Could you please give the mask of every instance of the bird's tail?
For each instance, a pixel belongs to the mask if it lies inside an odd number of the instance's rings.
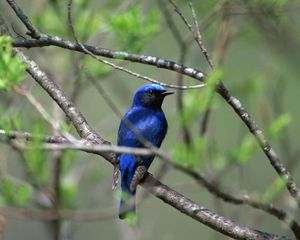
[[[136,218],[136,210],[135,201],[136,189],[130,189],[130,187],[135,170],[135,158],[133,155],[129,154],[122,154],[120,158],[121,181],[121,195],[119,213],[119,218],[128,220],[129,223],[135,224]]]
[[[119,217],[120,219],[131,218],[135,217],[136,213],[135,198],[135,190],[134,192],[130,192],[129,189],[124,189],[122,188],[120,203],[119,212]]]

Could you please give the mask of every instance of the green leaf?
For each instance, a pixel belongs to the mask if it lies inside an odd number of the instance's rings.
[[[30,199],[32,195],[32,187],[28,184],[15,179],[10,177],[4,177],[0,179],[0,189],[1,195],[5,204],[9,205],[24,206]]]
[[[77,15],[78,15],[74,21],[74,26],[75,32],[77,36],[80,39],[86,39],[86,37],[90,36],[100,30],[104,32],[106,27],[105,22],[103,18],[104,17],[99,14],[94,14],[88,9],[81,9]]]
[[[58,12],[56,8],[51,5],[47,5],[45,4],[43,11],[38,11],[36,15],[34,16],[33,21],[33,22],[38,28],[43,29],[43,31],[49,33],[47,34],[57,35],[62,37],[66,37],[68,28],[67,30],[66,24],[61,24],[66,21],[64,20]]]
[[[232,153],[234,161],[235,160],[241,164],[246,163],[253,155],[257,149],[257,144],[253,136],[251,135],[249,136],[248,134],[242,141],[240,145],[237,149],[234,149]]]
[[[268,130],[268,135],[269,133],[270,138],[274,138],[278,137],[283,130],[290,124],[291,120],[291,116],[288,114],[282,114],[274,120],[271,124],[271,125]]]
[[[25,77],[24,73],[27,66],[20,58],[18,55],[13,56],[12,47],[11,43],[12,41],[10,37],[8,36],[0,36],[0,90],[8,90],[15,86],[25,79]]]
[[[191,145],[182,144],[178,144],[174,149],[172,153],[173,157],[174,156],[175,161],[187,167],[191,168],[195,168],[200,166],[203,162],[203,153],[206,148],[207,144],[207,142],[205,138],[201,138],[199,137],[192,142]]]
[[[3,127],[3,130],[7,133],[11,131],[13,129],[11,119],[7,117],[2,117],[1,120],[0,125],[2,129]]]
[[[31,175],[36,184],[43,184],[47,182],[49,175],[49,165],[47,161],[48,156],[48,152],[45,151],[41,149],[34,149],[32,150],[28,150],[24,151],[24,155],[27,168],[28,171]],[[32,132],[33,138],[32,145],[33,147],[37,147],[44,143],[40,142],[42,141],[39,137],[39,136],[44,135],[44,129],[42,125],[38,124],[34,126],[33,133]]]
[[[65,174],[72,169],[72,168],[76,162],[76,159],[75,159],[77,155],[75,151],[71,151],[65,150],[62,155],[61,161],[61,168],[62,174]]]
[[[224,156],[224,155],[217,152],[213,152],[212,155],[211,159],[213,168],[215,169],[213,170],[219,171],[223,170],[227,165],[227,160]]]
[[[68,177],[64,177],[62,182],[61,183],[61,196],[62,200],[61,200],[65,208],[66,207],[71,208],[75,207],[75,203],[74,200],[78,192],[78,189],[77,182],[71,181],[71,178],[67,176]]]
[[[287,180],[288,179],[281,178],[277,178],[268,189],[267,189],[262,198],[263,198],[263,202],[269,202],[277,196],[284,188],[286,184]]]
[[[96,78],[100,80],[104,77],[103,76],[113,70],[112,69],[112,68],[108,66],[103,64],[99,64],[99,62],[92,58],[86,58],[83,60],[84,64],[83,64],[85,67],[87,72],[91,74]],[[86,78],[86,76],[83,77]]]
[[[115,34],[115,38],[121,50],[140,52],[144,48],[147,43],[153,36],[153,35],[159,31],[160,23],[160,15],[158,9],[152,9],[148,11],[148,14],[143,13],[143,11],[137,6],[132,6],[125,12],[118,15],[112,16],[110,20],[110,26]]]
[[[224,75],[223,71],[220,69],[215,69],[209,76],[206,82],[206,86],[200,91],[199,90],[189,91],[187,94],[184,98],[184,109],[183,113],[182,124],[186,125],[191,123],[195,117],[199,115],[200,113],[206,109],[211,100],[212,95],[215,93],[215,89],[218,83],[220,82]]]

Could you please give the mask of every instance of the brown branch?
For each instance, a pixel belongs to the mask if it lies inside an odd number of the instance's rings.
[[[224,234],[237,239],[245,239],[243,238],[252,239],[252,238],[259,239],[285,239],[285,237],[279,237],[272,234],[262,232],[238,225],[223,217],[211,212],[203,207],[196,204],[187,198],[159,182],[147,174],[145,177],[145,182],[142,186],[146,187],[150,192],[165,202],[200,222]],[[31,60],[19,50],[16,50],[23,60],[23,61],[29,65],[27,71],[44,89],[61,108],[69,118],[77,130],[80,136],[90,142],[104,144],[108,144],[108,142],[103,139],[94,132],[87,123],[82,115],[64,94],[55,83],[51,81],[35,62]],[[102,153],[101,155],[111,163],[115,163],[115,154]]]
[[[11,0],[7,0],[7,2],[11,7],[19,18],[23,23],[28,30],[27,34],[32,37],[35,38],[39,38],[43,36],[38,30],[31,22],[28,17],[24,14],[21,8],[17,5],[15,1]]]
[[[166,6],[162,1],[158,1],[158,3],[160,7],[161,8],[167,24],[171,31],[179,47],[180,54],[178,61],[180,64],[184,64],[186,57],[188,49],[191,45],[187,43],[187,40],[184,40],[180,33],[178,28],[177,28],[173,19]],[[188,146],[191,144],[192,138],[191,134],[185,122],[186,121],[181,121],[181,128],[182,136],[184,143]],[[183,101],[183,92],[178,90],[177,95],[177,108],[179,116],[181,120],[183,119],[183,112],[184,108]],[[176,80],[178,85],[183,85],[183,79],[184,75],[177,73],[177,78]]]
[[[34,136],[30,133],[26,132],[22,132],[12,131],[6,132],[5,130],[1,129],[0,130],[0,139],[13,140],[21,140],[30,141],[34,139],[37,139],[43,141],[41,142],[50,143],[69,143],[69,141],[65,138],[61,136],[38,136],[34,135]]]
[[[184,213],[205,224],[227,235],[239,239],[252,238],[259,239],[281,239],[285,237],[279,237],[240,226],[217,215],[198,205],[171,189],[157,181],[149,176],[144,180],[152,186],[150,191],[155,195],[174,207],[180,210]],[[93,132],[81,114],[63,93],[56,84],[49,80],[45,73],[32,61],[20,51],[16,50],[25,62],[29,64],[28,71],[30,74],[48,93],[59,105],[70,119],[80,135],[82,137],[88,141],[102,143],[108,143]],[[195,71],[190,68],[183,68],[183,65],[175,64],[167,68],[180,71],[188,75],[194,76],[196,78],[203,78],[203,73]],[[237,105],[237,99],[233,98],[223,86],[219,86],[218,92],[226,99],[229,95],[228,103],[238,110],[242,109],[240,105]],[[157,58],[147,58],[135,55],[134,59],[140,59],[141,62],[146,63],[150,61],[153,66]],[[277,156],[274,159],[274,154],[268,154],[268,151],[274,151],[270,148],[265,153],[272,160],[276,160],[281,163]],[[106,159],[111,162],[113,162],[114,156],[109,156],[105,155]],[[252,125],[256,126],[256,124],[248,119],[246,123],[250,123],[249,130]],[[157,65],[166,67],[169,62],[167,61]],[[127,53],[121,53],[122,56],[128,57]],[[294,184],[293,180],[289,185]],[[145,58],[146,62],[141,61]],[[252,120],[248,115],[247,117]],[[233,100],[235,102],[231,104]]]
[[[297,221],[291,216],[284,211],[276,207],[271,204],[265,203],[251,198],[247,195],[240,196],[240,197],[221,190],[221,188],[203,176],[199,173],[174,162],[169,157],[164,154],[160,154],[159,156],[163,161],[165,163],[169,165],[191,177],[199,184],[204,187],[212,194],[226,202],[233,204],[241,205],[242,204],[250,206],[256,209],[262,210],[269,214],[274,216],[278,219],[284,222],[293,232],[298,239],[300,239],[300,227]],[[61,143],[59,141],[55,144],[35,146],[34,148],[39,148],[47,150],[61,150],[72,149],[85,151],[91,153],[100,153],[104,151],[112,151],[116,153],[126,152],[135,154],[136,155],[147,155],[155,153],[148,149],[130,148],[121,147],[110,145],[85,145],[85,143],[78,142],[74,143],[74,140],[71,144],[66,143],[64,138]],[[26,149],[26,146],[17,145],[16,147],[19,149]],[[16,135],[22,137],[23,133],[19,133]],[[2,131],[0,129],[0,137]],[[26,135],[32,135],[27,133]]]
[[[149,175],[146,175],[144,179],[145,180],[141,185],[144,187],[154,195],[164,201],[164,202],[171,203],[174,208],[198,221],[203,223],[219,232],[236,239],[259,239],[263,240],[268,239],[286,239],[286,237],[280,237],[275,235],[271,235],[255,230],[241,226],[223,217],[212,212],[204,207],[197,204],[158,181]]]
[[[266,139],[263,133],[259,128],[252,118],[242,105],[239,100],[230,93],[222,83],[218,86],[217,91],[226,101],[234,110],[246,125],[255,138],[261,148],[265,154],[268,158],[271,164],[276,171],[279,176],[286,182],[286,186],[290,194],[295,200],[300,208],[300,192],[290,173],[286,168],[274,150]]]
[[[214,65],[210,57],[206,48],[203,43],[201,31],[200,33],[200,26],[198,22],[196,12],[191,1],[189,1],[189,5],[191,9],[193,18],[196,31],[194,34],[195,41],[196,41],[198,45],[201,50],[201,51],[205,57],[211,69],[215,68],[214,67]]]

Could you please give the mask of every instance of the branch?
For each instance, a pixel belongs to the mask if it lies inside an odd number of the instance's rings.
[[[288,239],[285,237],[281,237],[271,234],[262,232],[241,226],[223,217],[212,212],[197,204],[163,184],[147,174],[142,185],[153,194],[168,204],[179,210],[185,214],[206,225],[228,236],[238,239],[277,239]],[[34,61],[30,60],[26,55],[19,50],[15,49],[16,53],[20,55],[24,62],[29,65],[27,71],[44,89],[61,108],[69,118],[75,127],[80,136],[89,142],[101,144],[108,144],[108,142],[103,139],[92,130],[82,115],[76,108],[74,104],[67,98],[57,85],[47,77],[47,76]],[[111,163],[114,164],[116,160],[115,155],[116,154],[106,153],[99,154]]]
[[[164,201],[191,217],[229,236],[239,239],[243,239],[247,238],[252,239],[286,239],[285,237],[281,237],[240,226],[198,205],[154,179],[150,176],[146,176],[143,186],[150,190],[155,195]],[[75,127],[81,137],[89,141],[98,143],[107,144],[107,142],[99,136],[91,129],[82,115],[76,108],[72,102],[66,97],[56,84],[49,79],[44,72],[40,69],[36,63],[31,60],[19,50],[14,51],[19,54],[25,63],[29,65],[27,71],[44,89],[58,104],[69,118]],[[118,57],[122,57],[127,60],[135,60],[146,64],[155,65],[177,71],[201,80],[205,75],[201,72],[170,61],[159,61],[159,58],[130,54],[122,52],[113,52],[115,53],[119,53]],[[109,161],[112,163],[115,156],[107,155],[102,155]],[[112,52],[106,50],[101,48],[99,52],[106,53],[108,57]],[[82,50],[80,46],[75,45],[76,48]]]
[[[0,130],[0,139],[15,140],[19,140],[32,141],[33,139],[37,139],[43,141],[41,142],[50,143],[57,143],[55,144],[64,143],[68,143],[69,141],[65,138],[61,136],[34,136],[30,133],[26,132],[22,132],[12,131],[6,132],[5,130],[1,129]]]
[[[179,170],[184,173],[191,177],[199,184],[204,187],[212,194],[221,199],[225,202],[238,205],[244,204],[249,206],[253,208],[261,210],[275,217],[286,224],[293,232],[297,239],[300,239],[300,226],[298,222],[289,214],[283,210],[276,207],[272,204],[265,203],[261,201],[259,201],[252,199],[248,195],[244,194],[243,196],[239,197],[222,190],[219,186],[216,185],[211,181],[207,179],[199,173],[174,162],[170,163],[175,169]],[[168,163],[168,159],[164,159],[167,163]]]
[[[157,57],[144,55],[135,54],[131,54],[123,51],[116,51],[104,48],[83,44],[84,48],[93,54],[97,56],[101,56],[109,58],[122,60],[126,60],[137,63],[141,63],[166,69],[181,73],[201,81],[204,79],[205,74],[202,72],[191,67],[176,63],[174,61],[166,60]],[[55,46],[87,54],[84,50],[80,45],[80,44],[65,40],[57,36],[51,36],[47,35],[39,39],[27,40],[17,39],[13,41],[13,46],[27,48],[38,47]]]
[[[23,12],[21,8],[19,8],[19,7],[14,0],[7,0],[7,2],[11,7],[14,11],[20,20],[21,20],[28,30],[28,31],[26,34],[34,38],[39,38],[44,35],[40,33],[37,28],[33,25],[29,19]]]
[[[212,212],[204,207],[197,204],[158,181],[149,175],[145,175],[144,181],[141,185],[144,187],[154,195],[162,200],[167,203],[171,203],[174,208],[200,222],[222,233],[235,239],[258,239],[262,240],[269,239],[287,239],[287,237],[283,237],[270,234],[251,229],[237,224],[219,215]]]
[[[256,123],[242,105],[239,100],[230,93],[222,83],[218,86],[217,91],[226,101],[234,110],[246,125],[251,133],[253,134],[256,140],[263,151],[268,158],[271,164],[281,178],[286,182],[286,186],[291,196],[295,199],[300,209],[300,192],[289,171],[285,167],[283,163],[278,156],[274,150],[266,139],[262,131],[258,127]]]
[[[159,158],[163,160],[163,162],[186,174],[194,179],[199,184],[207,189],[211,193],[226,202],[239,205],[244,204],[264,211],[269,214],[274,216],[288,225],[298,239],[300,239],[300,227],[297,221],[291,216],[284,211],[270,204],[265,203],[252,199],[247,195],[245,195],[238,197],[223,191],[217,186],[199,173],[174,162],[169,157],[162,153],[159,153]],[[108,145],[90,145],[80,141],[67,143],[65,138],[56,137],[58,138],[54,144],[42,144],[39,146],[31,146],[18,143],[14,143],[14,146],[21,150],[28,149],[41,149],[53,151],[71,149],[84,151],[89,153],[100,154],[104,152],[125,153],[131,153],[137,155],[150,155],[155,154],[152,150],[144,148],[133,148]],[[0,137],[6,138],[12,140],[23,140],[25,135],[28,141],[32,140],[32,135],[29,133],[21,133],[17,132],[11,133],[7,133],[3,130],[0,130]],[[55,135],[50,137],[40,137],[41,140],[56,139]]]
[[[202,40],[202,36],[200,32],[200,27],[198,23],[197,18],[193,5],[191,1],[189,1],[189,6],[191,9],[194,22],[196,30],[196,33],[193,29],[191,25],[183,14],[175,3],[174,1],[170,0],[168,1],[171,3],[175,10],[183,21],[186,26],[193,36],[195,40],[201,51],[205,57],[211,69],[215,68],[214,67],[213,63],[211,60],[205,47]]]

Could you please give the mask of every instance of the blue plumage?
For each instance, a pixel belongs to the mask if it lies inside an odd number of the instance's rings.
[[[144,147],[142,141],[144,139],[159,148],[167,132],[168,125],[164,114],[161,108],[161,106],[165,96],[173,93],[156,84],[149,84],[140,88],[135,94],[132,105],[128,112],[124,116],[121,121],[118,133],[118,146],[137,147]],[[137,157],[132,154],[120,154],[119,157],[121,176],[121,186],[122,192],[120,204],[119,215],[121,219],[125,218],[128,213],[135,213],[135,196],[136,190],[130,190],[130,186],[135,170],[138,165],[137,161],[148,169],[154,158],[154,156],[143,156]]]

